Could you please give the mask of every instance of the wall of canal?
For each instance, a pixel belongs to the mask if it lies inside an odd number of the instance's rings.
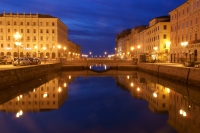
[[[200,86],[200,70],[199,68],[189,67],[184,67],[169,65],[165,65],[154,63],[139,63],[138,66],[138,70],[140,70],[159,76],[164,77],[181,82],[197,86]]]
[[[28,81],[36,79],[46,75],[62,69],[62,64],[58,63],[54,64],[47,64],[35,66],[21,67],[13,67],[13,69],[1,70],[0,71],[0,89],[1,89],[13,86],[17,84],[19,84]]]

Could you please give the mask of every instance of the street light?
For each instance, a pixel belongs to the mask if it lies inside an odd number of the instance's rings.
[[[15,44],[17,45],[18,49],[18,66],[20,62],[19,57],[19,47],[21,46],[21,42],[18,40],[21,39],[22,35],[21,37],[21,33],[20,35],[19,32],[17,32],[14,34],[15,42],[16,40]]]

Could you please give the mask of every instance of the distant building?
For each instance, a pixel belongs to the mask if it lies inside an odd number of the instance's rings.
[[[79,46],[68,40],[68,27],[58,18],[50,15],[42,14],[31,14],[33,13],[28,14],[24,13],[23,14],[15,13],[11,13],[6,13],[0,14],[0,56],[7,55],[14,57],[18,57],[18,47],[15,43],[20,41],[21,45],[19,49],[20,57],[36,57],[54,59],[61,57],[61,55],[68,55],[70,51],[73,55],[71,56],[75,57],[79,57],[80,55],[80,46]],[[14,35],[17,31],[22,37],[18,39],[14,38]]]
[[[170,24],[171,22],[171,53],[171,62],[183,62],[183,60],[187,60],[196,61],[200,59],[200,49],[199,45],[200,43],[200,36],[199,32],[200,20],[200,4],[199,0],[187,0],[186,2],[169,12],[171,19]]]

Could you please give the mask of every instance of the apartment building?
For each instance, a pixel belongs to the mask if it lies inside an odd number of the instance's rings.
[[[171,62],[182,62],[186,60],[195,61],[200,60],[200,55],[198,54],[200,51],[200,36],[199,32],[200,20],[200,4],[199,0],[186,0],[186,2],[169,12],[171,20],[170,22],[171,28],[171,40],[170,38],[171,44],[171,53],[170,51],[171,57]]]
[[[156,60],[164,62],[169,61],[170,42],[170,17],[168,16],[160,16],[155,18],[154,18],[150,21],[149,22],[149,28],[144,31],[145,32],[144,39],[145,37],[144,49],[144,53],[148,54],[149,60]]]
[[[18,57],[18,52],[20,57],[38,57],[43,58],[45,57],[51,59],[56,59],[60,57],[64,52],[68,52],[75,53],[75,55],[80,56],[80,46],[75,44],[73,43],[71,41],[69,46],[68,33],[68,27],[58,18],[50,15],[44,14],[37,14],[39,13],[34,14],[30,13],[30,14],[23,13],[23,14],[18,13],[14,13],[10,12],[12,13],[4,13],[0,14],[0,56],[7,55],[14,57]],[[18,32],[21,37],[19,38],[15,38],[14,35]],[[75,49],[73,49],[75,45],[77,45],[75,47],[79,47],[79,50]],[[20,44],[21,45],[16,45],[16,44]]]

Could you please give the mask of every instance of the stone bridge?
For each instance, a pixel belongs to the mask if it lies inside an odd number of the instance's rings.
[[[131,60],[118,60],[114,59],[98,58],[89,58],[82,60],[72,60],[70,61],[64,58],[63,58],[59,61],[64,65],[77,66],[81,66],[88,67],[93,65],[100,64],[112,67],[123,66],[127,66],[134,65],[134,62]]]

